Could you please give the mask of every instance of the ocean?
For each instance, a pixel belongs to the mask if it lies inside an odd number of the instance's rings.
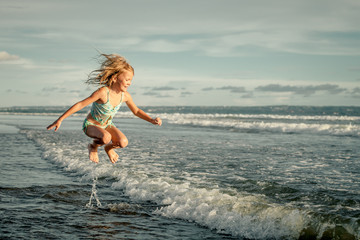
[[[163,127],[156,126],[134,117],[126,107],[122,108],[114,120],[115,125],[129,138],[129,146],[117,151],[121,159],[115,164],[110,163],[103,149],[99,149],[100,164],[95,164],[88,160],[87,144],[91,141],[80,129],[88,108],[65,120],[58,132],[47,131],[46,127],[56,119],[68,107],[16,107],[0,109],[0,141],[1,161],[0,176],[0,239],[247,239],[347,239],[360,239],[360,107],[267,106],[263,107],[142,107],[149,115],[163,118]]]

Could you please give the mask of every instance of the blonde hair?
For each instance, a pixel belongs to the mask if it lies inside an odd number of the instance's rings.
[[[95,70],[90,73],[86,82],[86,83],[90,84],[103,85],[110,86],[113,84],[114,80],[113,76],[115,76],[124,72],[125,71],[131,71],[134,75],[134,70],[132,66],[129,64],[125,58],[117,54],[102,54],[101,53],[100,58],[101,56],[105,58],[103,62],[101,64],[100,69]]]

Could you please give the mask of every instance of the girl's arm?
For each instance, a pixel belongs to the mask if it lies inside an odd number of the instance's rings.
[[[47,127],[47,130],[53,129],[54,127],[56,132],[59,128],[63,120],[82,109],[88,105],[96,101],[102,97],[103,93],[102,89],[99,89],[92,94],[92,95],[87,98],[83,100],[78,102],[71,107],[65,112],[53,123]]]
[[[133,113],[134,115],[138,117],[155,125],[157,125],[161,126],[162,124],[162,120],[159,118],[152,118],[148,115],[142,110],[137,107],[133,101],[129,93],[126,93],[126,103],[129,108]]]

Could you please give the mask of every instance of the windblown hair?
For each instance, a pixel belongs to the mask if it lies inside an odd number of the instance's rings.
[[[117,54],[102,54],[99,56],[101,56],[105,58],[101,65],[100,69],[95,70],[90,73],[86,82],[86,83],[90,84],[101,85],[110,86],[114,83],[114,79],[113,76],[115,76],[124,72],[125,71],[131,71],[134,75],[134,70],[132,66],[129,64],[125,58]]]

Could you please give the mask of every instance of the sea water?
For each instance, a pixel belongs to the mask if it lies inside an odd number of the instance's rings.
[[[129,146],[117,151],[121,159],[114,165],[109,161],[103,149],[99,149],[100,164],[95,164],[88,160],[87,144],[91,141],[81,131],[82,122],[87,110],[65,120],[57,133],[45,129],[66,108],[46,107],[32,107],[0,109],[0,147],[1,151],[0,186],[0,239],[234,239],[360,239],[360,107],[303,107],[275,106],[264,107],[143,107],[151,115],[163,118],[163,127],[154,126],[135,117],[125,108],[114,118],[114,123],[129,138]]]

